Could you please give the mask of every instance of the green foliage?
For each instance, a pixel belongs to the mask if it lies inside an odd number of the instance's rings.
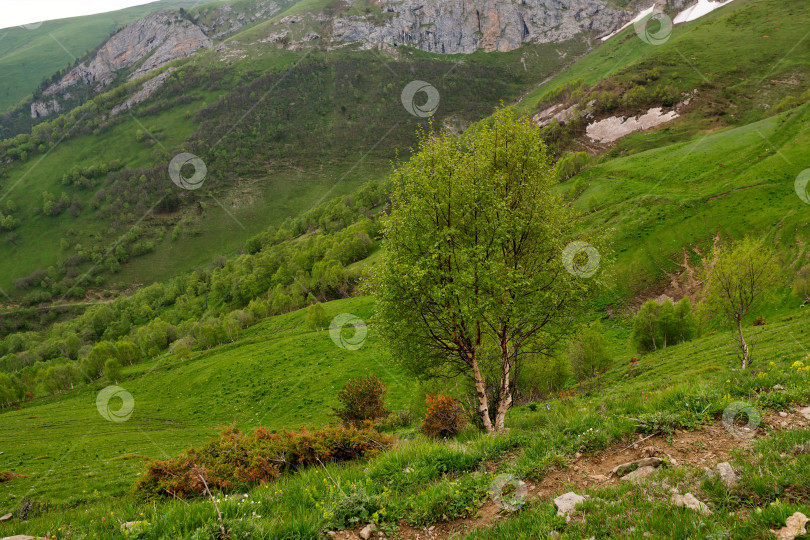
[[[556,162],[554,169],[554,173],[557,180],[561,182],[566,180],[581,172],[591,163],[591,156],[585,152],[568,152]]]
[[[576,277],[563,268],[562,250],[574,239],[577,214],[550,190],[555,183],[546,150],[534,125],[524,119],[516,119],[510,109],[501,109],[489,121],[466,131],[463,137],[423,138],[416,156],[396,170],[393,180],[392,211],[384,223],[385,242],[381,262],[372,269],[380,331],[395,359],[421,380],[450,373],[467,373],[478,387],[479,411],[488,430],[485,399],[498,396],[496,427],[511,403],[511,371],[514,360],[530,337],[538,339],[535,350],[543,351],[569,333],[588,295],[600,281]],[[497,375],[497,383],[488,389],[484,374]]]
[[[612,365],[612,359],[607,350],[607,344],[603,334],[604,330],[599,321],[590,324],[587,328],[569,347],[568,357],[574,375],[580,381],[591,378],[607,370]]]
[[[389,413],[385,408],[385,395],[387,388],[384,382],[374,374],[369,374],[365,377],[355,378],[346,382],[337,397],[342,407],[333,409],[333,413],[344,425],[358,427],[376,420],[387,417]]]
[[[749,350],[742,331],[742,322],[744,318],[773,298],[776,288],[782,283],[781,270],[778,264],[776,252],[772,248],[762,245],[762,241],[749,237],[729,246],[717,247],[706,269],[705,292],[704,307],[709,316],[718,318],[736,330],[743,370],[748,366]]]
[[[307,316],[306,318],[307,324],[311,329],[320,331],[327,327],[330,322],[330,318],[320,303],[316,302],[307,308]]]
[[[114,358],[110,358],[106,360],[104,365],[103,372],[104,377],[112,384],[117,384],[121,377],[121,364],[118,359]]]
[[[681,299],[676,306],[671,299],[666,298],[660,303],[655,300],[650,300],[644,303],[633,319],[633,331],[632,338],[636,346],[637,351],[644,353],[691,340],[697,334],[698,320],[692,309],[691,302],[688,298]]]

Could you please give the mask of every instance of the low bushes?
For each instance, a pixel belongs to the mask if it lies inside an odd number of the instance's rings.
[[[365,377],[351,379],[346,383],[338,394],[338,399],[343,407],[333,410],[333,414],[341,420],[345,425],[357,427],[362,425],[367,421],[372,421],[386,417],[390,414],[385,408],[384,397],[387,390],[386,384],[373,373]]]
[[[206,482],[210,489],[228,490],[240,486],[264,483],[276,479],[284,472],[304,466],[332,461],[348,461],[372,455],[390,447],[393,442],[392,438],[368,429],[329,427],[314,431],[271,433],[263,428],[258,428],[251,434],[243,434],[234,426],[222,431],[219,439],[208,443],[199,450],[191,448],[185,454],[173,459],[152,461],[147,464],[147,470],[135,486],[136,491],[148,497],[168,496],[182,498],[204,494]]]
[[[463,428],[467,422],[464,409],[457,399],[445,396],[437,395],[436,397],[426,396],[427,412],[422,428],[422,432],[429,436],[446,438],[456,436]]]

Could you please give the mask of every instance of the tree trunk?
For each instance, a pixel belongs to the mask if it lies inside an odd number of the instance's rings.
[[[481,417],[485,430],[489,433],[494,432],[494,428],[490,419],[489,412],[488,394],[486,381],[480,371],[477,359],[474,355],[472,359],[472,364],[478,401],[478,412]]]
[[[739,345],[742,352],[742,370],[746,370],[749,358],[749,350],[746,342],[743,335],[742,327],[741,323],[741,319],[737,318],[737,324],[739,336]]]
[[[511,366],[509,360],[509,354],[508,345],[502,342],[501,347],[501,380],[499,396],[496,413],[495,424],[495,430],[498,432],[503,432],[505,428],[505,419],[506,413],[510,407],[512,402],[511,387]]]

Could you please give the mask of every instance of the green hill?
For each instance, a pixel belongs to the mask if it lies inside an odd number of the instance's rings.
[[[93,49],[118,29],[156,10],[186,8],[201,4],[204,0],[161,0],[156,2],[101,14],[49,21],[27,28],[19,27],[0,29],[0,70],[4,75],[0,85],[0,113],[4,113],[29,97],[43,81],[62,69],[72,65],[74,61]]]
[[[796,192],[795,178],[808,168],[810,107],[804,83],[810,75],[804,37],[808,6],[794,2],[739,0],[675,30],[665,45],[647,46],[629,29],[590,52],[544,85],[535,86],[563,64],[553,45],[449,58],[401,48],[394,58],[372,51],[281,51],[245,44],[245,58],[227,64],[212,51],[178,64],[163,88],[129,115],[105,116],[135,88],[125,86],[104,94],[28,137],[3,142],[0,186],[16,206],[2,211],[18,221],[0,246],[0,288],[15,289],[0,322],[0,509],[16,513],[0,532],[67,538],[222,538],[222,528],[241,538],[351,538],[368,522],[377,522],[386,538],[428,535],[439,538],[770,538],[797,511],[810,516],[810,367],[807,308],[789,287],[809,275],[807,205]],[[585,380],[564,379],[566,354],[525,374],[504,434],[485,436],[471,426],[453,440],[430,439],[420,433],[426,392],[466,397],[460,379],[422,384],[405,375],[380,345],[374,323],[374,297],[363,296],[363,270],[379,261],[379,219],[386,211],[391,160],[406,159],[416,131],[430,124],[403,111],[400,91],[414,78],[433,82],[443,99],[433,125],[457,132],[486,117],[501,100],[533,115],[556,104],[585,113],[563,125],[554,121],[542,131],[555,158],[580,162],[555,189],[584,214],[582,227],[608,231],[612,244],[612,286],[592,302],[590,318],[602,321],[611,368]],[[277,431],[330,425],[338,392],[347,379],[374,372],[388,384],[387,407],[397,414],[375,427],[397,438],[394,446],[366,459],[286,470],[277,481],[261,484],[243,480],[209,498],[144,500],[133,486],[152,460],[169,460],[214,439],[222,426]],[[703,321],[695,340],[640,355],[632,343],[632,310],[640,301],[662,295],[699,298],[705,257],[716,242],[726,243],[752,235],[775,249],[786,278],[772,303],[741,321],[754,350],[751,369],[740,371],[734,338],[724,327]],[[624,137],[611,146],[588,139],[586,125],[605,118],[635,116],[653,107],[671,108],[689,98],[672,122]],[[170,186],[165,165],[181,149],[201,156],[210,170],[204,190],[186,193]],[[348,312],[367,322],[368,337],[357,351],[338,346],[323,322]],[[114,381],[127,392],[106,411],[133,404],[131,417],[122,423],[105,420],[95,401],[110,381],[107,359],[125,364]],[[659,468],[637,482],[621,480],[616,465],[655,456]],[[567,519],[558,515],[552,499],[569,491],[590,497]],[[504,506],[500,482],[519,480],[527,487]],[[726,460],[737,473],[732,485],[706,473]],[[690,493],[712,513],[675,507],[676,496]],[[80,211],[42,212],[44,204],[58,205],[63,190]],[[248,42],[266,30],[259,24],[232,38]],[[298,3],[282,16],[325,5],[319,1]],[[741,418],[723,418],[741,402],[748,408]],[[585,53],[585,44],[564,44],[572,57]],[[312,316],[315,302],[326,311],[314,326]],[[524,70],[527,50],[538,60]]]

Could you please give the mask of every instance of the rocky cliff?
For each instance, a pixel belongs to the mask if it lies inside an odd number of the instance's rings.
[[[377,0],[377,4],[385,17],[380,21],[358,16],[339,18],[333,22],[333,39],[347,41],[364,41],[416,47],[427,51],[445,54],[474,52],[478,50],[491,51],[510,51],[527,42],[551,42],[568,40],[582,32],[607,33],[619,27],[631,16],[629,12],[613,7],[604,0]]]
[[[45,89],[43,93],[46,99],[31,104],[31,118],[42,117],[59,110],[58,100],[71,98],[70,89],[78,85],[87,85],[97,92],[112,83],[123,71],[129,80],[142,76],[174,60],[194,54],[198,49],[210,47],[213,43],[200,27],[180,13],[171,11],[160,11],[141,19],[117,32],[106,41],[97,52],[88,59],[79,63],[57,82]]]

